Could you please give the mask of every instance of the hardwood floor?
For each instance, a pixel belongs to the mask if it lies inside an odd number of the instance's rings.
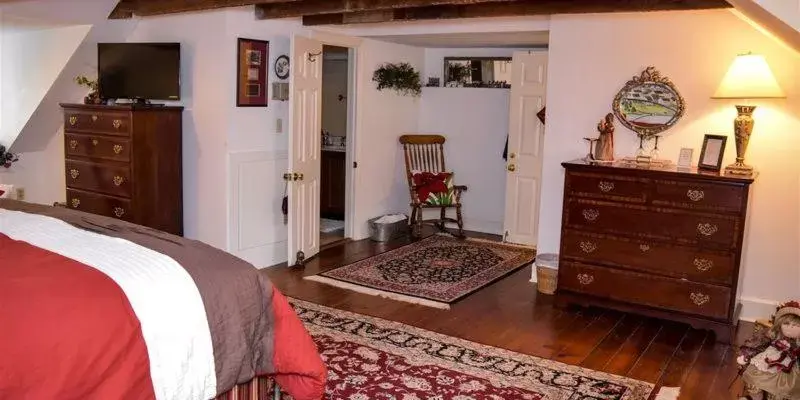
[[[265,270],[277,287],[286,295],[323,305],[400,322],[432,331],[502,348],[646,381],[662,386],[681,386],[681,399],[714,400],[735,399],[741,388],[739,380],[731,386],[737,374],[735,348],[715,342],[710,332],[695,330],[682,324],[597,308],[555,308],[553,296],[538,294],[534,284],[530,282],[531,268],[526,267],[454,304],[450,310],[441,310],[357,293],[302,279],[308,276],[375,255],[409,243],[409,238],[386,243],[378,243],[364,240],[326,249],[303,268],[276,267]],[[742,322],[737,333],[737,343],[742,343],[752,332],[753,324]]]

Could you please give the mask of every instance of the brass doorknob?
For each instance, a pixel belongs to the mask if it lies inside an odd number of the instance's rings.
[[[514,172],[516,170],[516,166],[514,164],[510,164],[509,166],[508,164],[507,170],[511,172]]]
[[[293,173],[293,179],[294,181],[303,180],[304,176],[302,173]]]

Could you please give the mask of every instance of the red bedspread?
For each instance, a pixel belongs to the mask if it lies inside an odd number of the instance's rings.
[[[155,395],[150,375],[150,362],[138,319],[121,288],[109,277],[95,269],[65,257],[0,234],[0,398],[61,399],[154,399]],[[258,373],[274,375],[277,382],[297,400],[315,400],[323,397],[326,372],[311,338],[284,297],[273,288],[272,303],[274,338],[271,370]]]

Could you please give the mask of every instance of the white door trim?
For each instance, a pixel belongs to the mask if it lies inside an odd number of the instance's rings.
[[[344,234],[346,238],[352,238],[355,232],[355,216],[356,202],[355,189],[359,168],[353,168],[353,164],[358,160],[358,149],[357,104],[358,74],[360,70],[358,66],[358,51],[363,39],[321,31],[312,30],[310,37],[326,45],[330,45],[349,48],[348,57],[348,81],[347,104],[348,111],[347,120],[346,146],[345,207],[345,230]]]

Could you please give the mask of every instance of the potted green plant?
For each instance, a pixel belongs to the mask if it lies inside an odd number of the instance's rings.
[[[385,63],[375,70],[373,77],[373,81],[377,83],[377,88],[379,91],[385,89],[392,89],[402,95],[408,95],[417,96],[421,95],[421,89],[420,74],[408,63]]]
[[[84,98],[84,104],[102,104],[102,100],[99,95],[98,88],[98,80],[92,80],[83,75],[80,75],[75,78],[75,82],[80,86],[84,86],[90,90],[89,94]]]

